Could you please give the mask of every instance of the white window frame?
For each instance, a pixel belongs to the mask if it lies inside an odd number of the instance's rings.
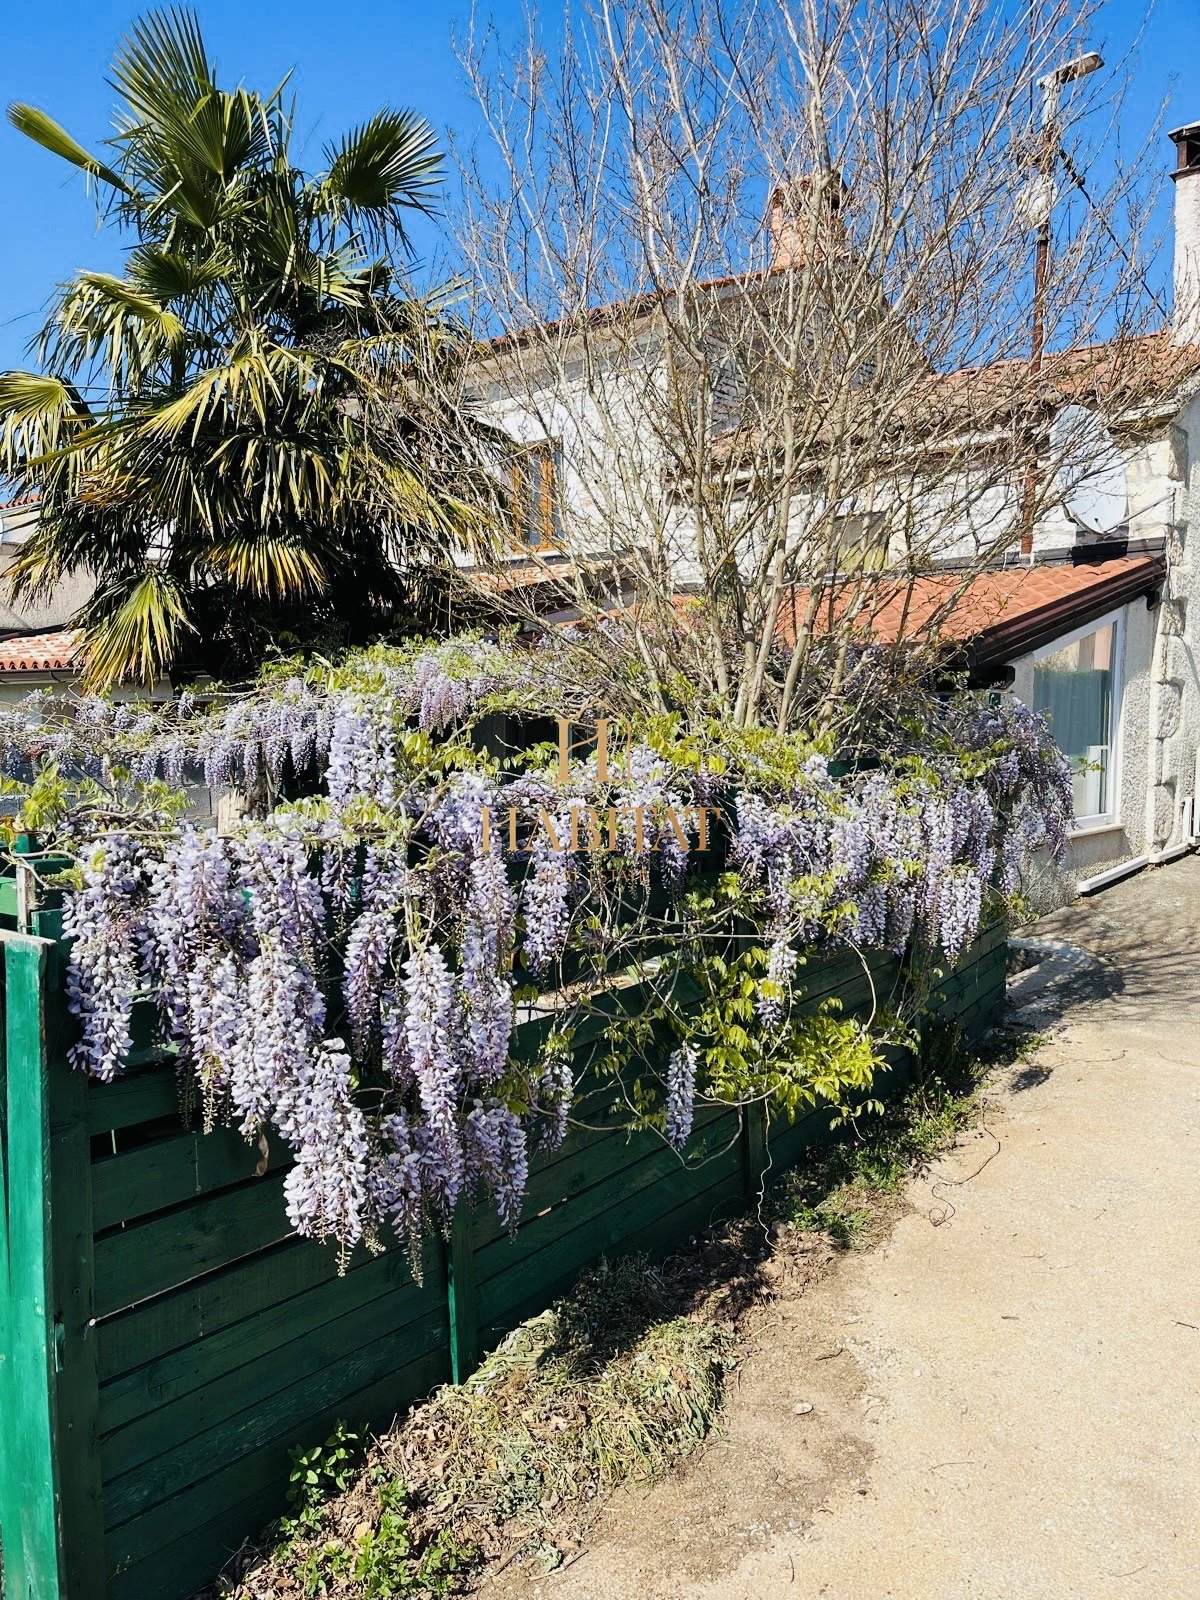
[[[1111,719],[1108,766],[1107,770],[1108,808],[1105,812],[1075,820],[1069,831],[1070,837],[1080,837],[1120,827],[1120,793],[1122,766],[1122,748],[1125,633],[1127,607],[1122,606],[1059,637],[1027,657],[1030,667],[1085,637],[1111,624],[1113,628]]]

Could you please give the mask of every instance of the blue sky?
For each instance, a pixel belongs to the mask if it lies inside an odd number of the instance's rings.
[[[471,138],[477,119],[453,52],[452,35],[465,27],[471,0],[420,4],[405,0],[233,0],[198,0],[197,6],[211,51],[227,80],[241,78],[265,89],[293,67],[302,125],[308,132],[305,164],[320,164],[320,144],[383,103],[412,105],[438,127]],[[116,269],[120,258],[114,238],[98,236],[94,204],[84,194],[82,180],[5,125],[0,125],[0,213],[6,220],[0,242],[0,369],[25,364],[24,346],[38,325],[40,311],[53,285],[81,267]],[[22,99],[45,108],[86,145],[95,145],[108,130],[113,98],[103,75],[115,45],[141,6],[105,0],[52,5],[48,0],[5,0],[0,68],[0,102]],[[1164,95],[1171,95],[1167,126],[1200,116],[1200,0],[1158,0],[1138,52],[1130,118],[1131,146],[1152,125]],[[1114,57],[1129,46],[1144,14],[1143,0],[1108,0],[1102,37],[1091,41]],[[503,31],[520,29],[524,0],[495,0],[480,7]],[[548,22],[563,10],[560,2],[546,0],[541,9]],[[1169,283],[1169,261],[1159,260],[1156,278]],[[428,250],[437,242],[428,233],[418,241]],[[1165,168],[1171,154],[1164,140],[1160,155]]]

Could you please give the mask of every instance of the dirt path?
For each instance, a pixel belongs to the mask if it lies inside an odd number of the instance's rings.
[[[1042,923],[1037,935],[1082,946],[1100,959],[1041,968],[1021,981],[1021,997],[1048,1036],[1033,1060],[996,1081],[986,1121],[911,1191],[912,1208],[881,1248],[847,1257],[815,1290],[783,1292],[732,1397],[725,1436],[672,1481],[621,1496],[604,1512],[586,1553],[549,1578],[508,1572],[484,1593],[566,1600],[1112,1600],[1198,1600],[1200,1588],[1200,860],[1191,857]]]

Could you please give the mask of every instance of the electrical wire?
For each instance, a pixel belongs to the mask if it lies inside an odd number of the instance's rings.
[[[1096,216],[1105,234],[1117,248],[1128,265],[1137,273],[1142,285],[1150,299],[1166,321],[1170,322],[1170,314],[1146,277],[1144,272],[1131,257],[1125,245],[1111,225],[1105,212],[1095,201],[1088,190],[1084,174],[1080,172],[1067,150],[1060,144],[1058,154],[1069,177],[1082,194]]]

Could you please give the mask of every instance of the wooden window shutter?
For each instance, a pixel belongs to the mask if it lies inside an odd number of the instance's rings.
[[[539,449],[538,456],[539,479],[538,484],[537,531],[539,546],[552,546],[555,541],[555,463],[553,446],[548,444]]]

